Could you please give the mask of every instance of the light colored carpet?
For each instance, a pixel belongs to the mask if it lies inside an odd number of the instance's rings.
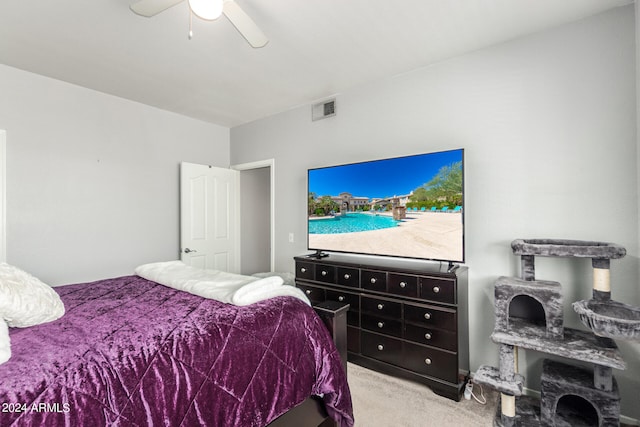
[[[386,375],[349,363],[348,368],[348,380],[352,395],[355,423],[355,427],[446,427],[450,426],[461,427],[492,427],[499,396],[495,391],[483,390],[488,404],[482,405],[473,399],[469,400],[462,399],[458,402],[437,395],[427,386]],[[479,385],[474,388],[474,394],[479,395]]]

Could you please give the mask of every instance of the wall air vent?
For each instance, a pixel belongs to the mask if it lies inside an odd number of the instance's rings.
[[[325,118],[335,116],[336,112],[336,99],[328,100],[312,105],[312,120],[314,121]]]

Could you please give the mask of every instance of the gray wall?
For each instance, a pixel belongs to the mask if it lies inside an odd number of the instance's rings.
[[[270,235],[270,167],[253,169],[240,171],[241,205],[241,274],[250,275],[254,273],[270,271],[271,252]]]
[[[229,167],[229,129],[199,121],[5,66],[0,66],[0,128],[7,131],[7,260],[53,285],[93,280],[132,273],[135,266],[146,262],[179,258],[179,186],[179,161],[185,161]]]
[[[472,371],[482,364],[497,365],[497,346],[489,339],[494,326],[493,283],[499,275],[519,275],[518,262],[508,246],[513,239],[543,237],[611,241],[627,247],[628,257],[612,262],[613,298],[640,306],[638,251],[638,161],[636,135],[635,41],[633,4],[565,26],[449,60],[386,80],[361,86],[337,95],[337,116],[312,123],[310,105],[231,129],[231,164],[274,158],[282,167],[276,169],[276,271],[293,271],[292,257],[306,252],[306,168],[464,147],[466,162],[466,191],[465,195],[467,263],[470,269],[470,342]],[[538,259],[537,278],[562,282],[565,295],[565,325],[575,327],[580,324],[569,303],[591,295],[591,268],[589,260]],[[640,388],[640,345],[621,342],[620,346],[629,369],[615,372],[621,387],[623,414],[640,420],[637,398]],[[521,350],[520,367],[529,388],[538,389],[542,355]],[[295,232],[295,243],[288,243],[288,232]]]

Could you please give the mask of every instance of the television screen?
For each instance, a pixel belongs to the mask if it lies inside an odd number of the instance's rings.
[[[464,262],[464,149],[446,151],[312,169],[308,170],[308,248],[312,250],[399,257],[456,262]]]

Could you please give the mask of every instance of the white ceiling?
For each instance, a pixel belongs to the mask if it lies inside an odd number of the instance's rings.
[[[271,41],[264,48],[252,49],[224,16],[212,23],[193,18],[194,39],[188,40],[188,9],[186,1],[152,18],[144,18],[131,12],[128,5],[136,0],[1,0],[0,5],[0,63],[224,126],[232,127],[299,106],[318,101],[358,85],[409,71],[451,57],[589,16],[614,7],[629,4],[634,0],[281,0],[237,0],[238,4],[250,15]]]

